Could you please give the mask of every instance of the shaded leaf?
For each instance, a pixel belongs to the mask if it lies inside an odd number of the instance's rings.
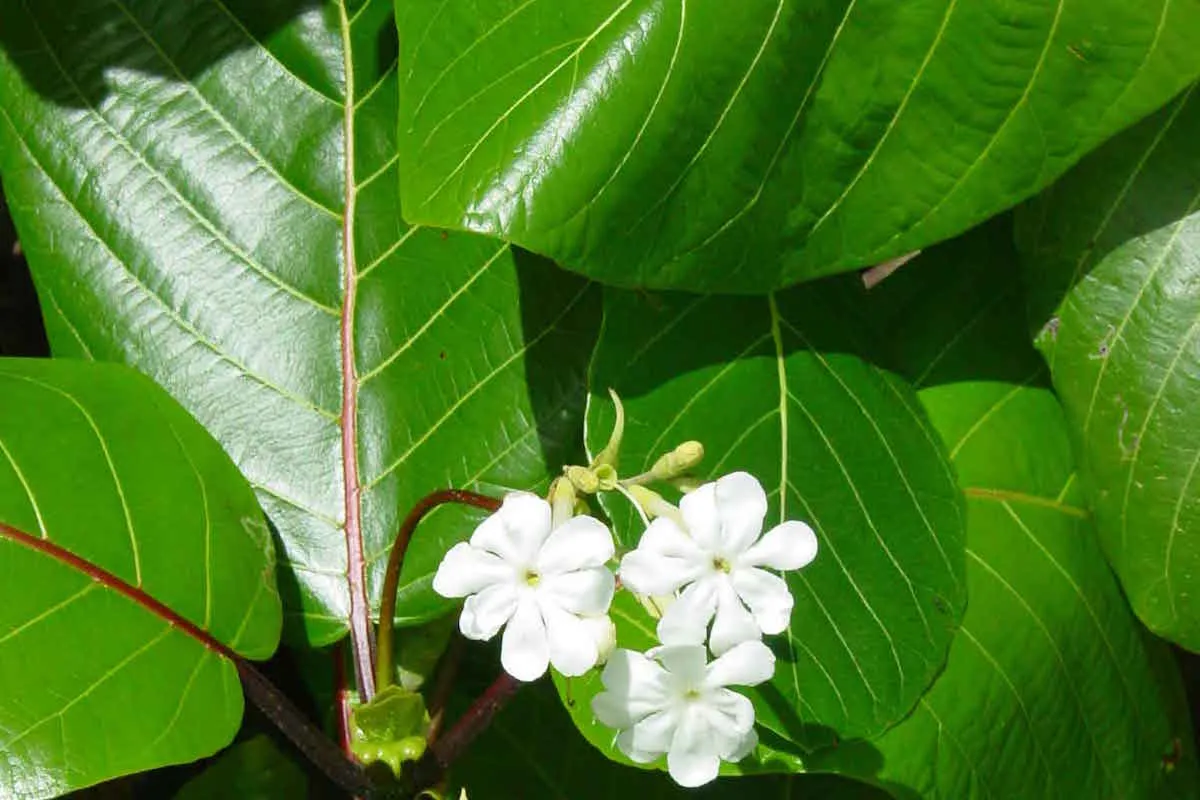
[[[921,381],[920,400],[949,447],[967,499],[968,607],[943,672],[909,717],[880,737],[817,754],[811,768],[842,770],[885,786],[897,797],[995,798],[1124,797],[1194,797],[1197,778],[1193,741],[1179,676],[1169,649],[1139,626],[1105,562],[1079,491],[1064,413],[1047,385],[1043,366],[1027,340],[1008,221],[986,227],[921,257],[872,295],[873,311],[894,351],[897,367]],[[1166,767],[1175,747],[1180,749],[1179,764]]]
[[[260,734],[230,748],[202,773],[190,781],[174,796],[174,800],[210,800],[216,797],[235,797],[239,800],[275,800],[307,797],[308,778],[305,772],[281,746],[269,736]]]
[[[50,797],[120,775],[207,756],[230,742],[242,718],[242,692],[235,666],[213,643],[213,638],[244,657],[262,659],[274,652],[280,633],[281,609],[274,581],[272,541],[254,495],[226,454],[188,414],[151,382],[128,369],[77,363],[5,359],[0,360],[0,522],[11,527],[0,531],[0,758],[0,795],[19,798]],[[180,617],[213,637],[205,642],[177,621]],[[179,616],[168,617],[147,595]],[[104,574],[83,571],[92,564]]]
[[[448,486],[537,487],[577,443],[583,370],[595,321],[585,283],[497,242],[406,225],[400,220],[396,167],[397,43],[388,0],[340,3],[303,0],[241,1],[72,0],[62,3],[15,3],[5,14],[0,82],[0,165],[44,307],[55,353],[129,362],[158,380],[210,429],[253,483],[284,547],[286,605],[310,642],[334,641],[351,625],[361,663],[368,651],[369,607],[375,607],[388,548],[401,515],[427,491]],[[432,570],[450,542],[470,531],[470,517],[439,511],[413,544],[401,583],[400,617],[407,623],[429,618],[448,608],[430,589]]]
[[[478,5],[415,0],[397,3],[401,39],[401,160],[405,214],[412,220],[498,234],[600,280],[620,285],[719,291],[761,291],[840,270],[874,264],[949,237],[1035,193],[1101,141],[1161,105],[1200,72],[1200,7],[1188,2],[1107,0],[1013,3],[1006,0],[808,0],[801,2],[686,3],[651,0],[506,0]]]
[[[1136,612],[1152,630],[1193,650],[1200,650],[1200,508],[1200,431],[1192,411],[1200,382],[1200,155],[1194,146],[1200,134],[1200,94],[1193,88],[1168,108],[1105,146],[1022,211],[1020,242],[1034,298],[1034,323],[1044,329],[1036,342],[1049,364],[1055,387],[1062,398],[1081,461],[1082,476],[1104,548]]]
[[[962,503],[943,453],[906,383],[857,356],[850,327],[859,286],[827,281],[765,298],[635,294],[606,290],[604,329],[592,365],[587,444],[593,453],[605,443],[614,415],[605,389],[616,388],[628,413],[619,471],[627,477],[644,471],[665,451],[686,440],[700,440],[708,450],[700,470],[709,478],[743,469],[760,478],[770,498],[769,525],[788,518],[803,519],[816,529],[821,549],[813,565],[786,576],[796,602],[788,633],[769,639],[779,659],[775,679],[753,691],[759,722],[792,757],[837,740],[876,734],[906,715],[939,670],[965,602]],[[621,495],[609,494],[603,500],[625,548],[635,546],[643,528]],[[618,645],[641,649],[652,640],[654,623],[643,609],[618,620]],[[597,674],[572,684],[578,722],[587,730],[589,697],[600,688]]]

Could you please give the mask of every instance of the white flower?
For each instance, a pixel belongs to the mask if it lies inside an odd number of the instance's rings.
[[[710,647],[717,656],[739,643],[782,632],[788,625],[794,600],[784,580],[762,567],[784,570],[800,569],[815,558],[818,545],[812,529],[802,522],[786,521],[760,536],[767,509],[766,495],[756,478],[739,471],[704,485],[681,498],[680,509],[686,532],[673,518],[660,516],[644,532],[637,549],[623,557],[619,572],[623,585],[642,595],[661,596],[680,592],[658,622],[658,636],[664,644],[703,644],[711,621]]]
[[[550,503],[530,493],[507,494],[499,510],[482,522],[467,542],[459,543],[447,552],[434,578],[433,589],[445,597],[467,597],[460,619],[460,628],[465,637],[477,640],[490,640],[504,627],[501,656],[503,668],[518,680],[533,681],[545,673],[550,662],[565,676],[579,676],[597,664],[605,626],[595,618],[606,614],[614,592],[615,577],[604,564],[615,554],[612,536],[606,525],[587,515],[572,518],[552,530]]]
[[[633,761],[647,764],[666,754],[669,773],[676,782],[685,787],[697,787],[716,778],[721,760],[735,762],[746,756],[758,742],[754,727],[754,709],[749,699],[725,687],[732,685],[754,686],[769,679],[774,672],[775,657],[761,641],[748,641],[736,646],[708,665],[704,646],[661,646],[644,654],[622,649],[614,653],[600,676],[606,690],[593,698],[592,709],[601,722],[620,731],[615,745]]]

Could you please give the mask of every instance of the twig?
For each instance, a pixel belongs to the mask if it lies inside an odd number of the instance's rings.
[[[478,697],[470,707],[447,733],[430,746],[413,771],[412,783],[417,792],[440,782],[447,769],[488,726],[497,713],[516,693],[524,684],[506,673],[501,673],[482,695]]]
[[[415,505],[402,523],[390,553],[382,591],[375,671],[377,693],[392,684],[393,674],[393,635],[395,610],[401,568],[407,549],[417,525],[431,511],[441,505],[452,503],[464,504],[492,511],[500,508],[501,500],[470,491],[450,489],[437,491],[426,496]]]

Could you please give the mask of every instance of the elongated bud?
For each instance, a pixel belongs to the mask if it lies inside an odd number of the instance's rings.
[[[686,494],[696,490],[703,484],[703,480],[690,476],[684,476],[673,479],[669,481],[670,485],[679,490],[681,493]]]
[[[679,509],[665,500],[662,496],[651,490],[639,485],[628,486],[628,493],[641,507],[649,517],[667,517],[673,520],[682,527],[686,527]]]
[[[552,511],[552,529],[557,528],[575,515],[576,500],[577,496],[574,485],[570,480],[560,476],[552,482],[549,494],[549,500]]]
[[[594,469],[604,465],[608,465],[615,469],[618,464],[619,451],[625,424],[625,415],[622,403],[616,392],[610,388],[609,393],[614,405],[616,417],[611,435],[607,444],[596,456],[591,465]]]
[[[679,445],[672,451],[660,457],[655,463],[651,470],[652,477],[658,480],[670,480],[685,473],[700,463],[704,455],[703,445],[697,441],[688,441]]]

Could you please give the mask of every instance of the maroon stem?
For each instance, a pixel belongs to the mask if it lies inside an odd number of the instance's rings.
[[[503,671],[496,679],[444,735],[432,744],[414,770],[413,784],[418,791],[438,784],[448,768],[489,725],[495,716],[524,684]]]
[[[382,591],[375,671],[376,689],[380,691],[391,684],[393,676],[393,635],[395,610],[401,567],[410,542],[417,526],[426,515],[439,506],[451,503],[464,504],[495,512],[500,507],[501,501],[495,498],[466,490],[448,489],[436,491],[422,498],[412,509],[402,523],[390,552]]]
[[[292,741],[308,759],[338,785],[350,793],[366,794],[371,786],[366,774],[358,765],[346,759],[336,745],[308,721],[302,712],[275,686],[246,660],[210,634],[142,590],[47,539],[42,539],[0,522],[0,536],[57,561],[89,577],[106,588],[121,595],[180,630],[217,655],[233,663],[239,674],[246,697]]]

